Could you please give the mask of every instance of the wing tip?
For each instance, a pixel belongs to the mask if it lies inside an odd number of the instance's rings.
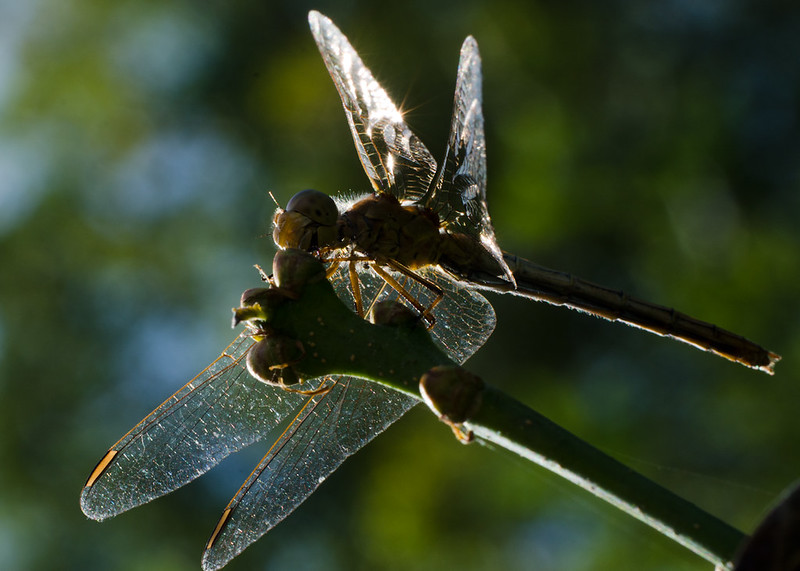
[[[100,460],[90,474],[81,491],[80,502],[81,508],[84,514],[92,520],[101,521],[115,514],[110,514],[106,511],[99,511],[93,504],[91,500],[91,494],[94,485],[97,481],[106,471],[119,451],[112,448]]]
[[[330,20],[325,16],[321,13],[315,10],[311,10],[308,14],[308,19],[309,27],[312,33],[315,38],[320,35],[322,26],[327,23],[330,24]]]
[[[474,36],[468,35],[463,42],[461,48],[460,53],[462,59],[466,59],[470,58],[474,56],[480,62],[480,56],[479,52],[478,43]]]
[[[312,28],[316,25],[322,20],[326,18],[322,13],[316,10],[310,10],[308,13],[308,20],[309,24]]]
[[[84,487],[81,492],[80,499],[80,504],[81,510],[87,518],[99,522],[109,518],[116,514],[103,509],[94,502],[92,492],[93,488],[89,487]]]

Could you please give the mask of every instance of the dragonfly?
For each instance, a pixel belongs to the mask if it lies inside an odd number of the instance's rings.
[[[295,197],[275,217],[274,237],[280,247],[289,247],[290,240],[330,262],[329,276],[338,294],[364,315],[369,309],[364,301],[395,295],[419,311],[436,343],[455,361],[461,364],[485,343],[495,326],[495,313],[479,289],[525,294],[530,265],[499,250],[486,205],[485,147],[481,101],[480,57],[473,37],[464,41],[459,64],[451,133],[441,171],[423,143],[409,129],[398,110],[338,28],[322,13],[309,12],[310,29],[342,98],[360,158],[375,192],[355,210],[320,193],[307,192]],[[328,389],[306,394],[263,383],[248,372],[246,358],[256,341],[251,331],[244,331],[205,369],[156,408],[113,445],[92,470],[81,493],[81,508],[88,517],[101,521],[162,496],[199,477],[229,455],[263,439],[274,442],[224,510],[203,552],[203,569],[219,569],[285,518],[347,459],[419,402],[416,398],[356,377],[335,374],[322,380]],[[631,321],[643,302],[548,269],[554,286],[535,299],[562,303],[610,318]],[[701,330],[693,339],[706,349],[708,336],[718,340],[711,350],[721,352],[724,339],[741,355],[750,342],[728,333],[669,310],[647,304],[649,313],[667,312],[663,320],[673,324],[670,335],[688,337],[679,327]],[[387,209],[395,216],[393,229],[379,216],[375,248],[341,243],[342,226],[364,224],[366,236],[376,224],[370,213],[384,214]],[[750,367],[769,369],[752,356]],[[396,242],[386,246],[386,237],[394,231]],[[655,329],[652,319],[638,325]]]
[[[326,389],[304,392],[264,383],[249,372],[246,358],[257,341],[251,330],[241,332],[219,357],[113,444],[91,472],[82,491],[80,501],[83,512],[92,519],[105,520],[177,489],[207,472],[226,457],[254,443],[272,438],[273,444],[231,500],[206,545],[202,558],[203,569],[219,569],[286,517],[347,459],[418,403],[419,399],[361,378],[340,375],[308,380]],[[496,316],[489,302],[477,291],[461,288],[443,276],[431,275],[425,285],[415,281],[406,287],[407,295],[428,303],[434,290],[441,296],[432,337],[455,362],[462,363],[487,341],[495,326]],[[336,49],[344,38],[327,18],[316,12],[309,13],[309,24],[323,54]],[[377,297],[382,289],[381,280],[362,277],[360,291]],[[346,280],[331,278],[339,295],[350,295]]]
[[[279,248],[303,248],[330,263],[330,273],[344,299],[351,299],[358,313],[364,315],[370,310],[364,300],[373,300],[392,292],[415,308],[431,329],[443,311],[433,312],[446,295],[438,284],[444,279],[455,288],[507,293],[562,306],[673,338],[754,369],[772,374],[780,356],[737,334],[670,308],[635,298],[622,291],[598,285],[568,273],[550,269],[501,250],[497,241],[487,206],[486,150],[481,89],[481,61],[476,40],[468,36],[461,49],[449,140],[441,166],[407,124],[402,114],[342,33],[327,17],[311,12],[310,25],[324,61],[339,93],[361,163],[372,185],[372,193],[364,197],[337,201],[320,191],[302,190],[274,215],[273,239]],[[422,287],[429,301],[421,300],[408,290],[408,284]],[[374,290],[375,277],[383,282],[375,294],[362,289]]]

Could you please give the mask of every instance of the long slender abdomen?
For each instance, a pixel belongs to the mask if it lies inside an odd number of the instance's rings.
[[[550,269],[510,254],[504,253],[504,258],[517,281],[516,288],[505,280],[480,272],[466,278],[472,283],[482,288],[524,296],[556,305],[562,305],[613,321],[619,321],[664,336],[671,337],[739,363],[772,374],[780,356],[741,336],[709,323],[694,318],[670,308],[637,299],[621,291],[594,284],[570,274]]]

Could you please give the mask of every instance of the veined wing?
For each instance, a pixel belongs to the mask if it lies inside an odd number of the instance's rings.
[[[436,173],[437,164],[430,152],[404,121],[401,113],[341,32],[328,18],[316,11],[310,11],[309,24],[326,66],[340,95],[360,160],[375,191],[392,194],[401,200],[417,200],[426,193]]]
[[[463,363],[482,346],[493,332],[496,322],[495,312],[486,298],[467,284],[458,285],[452,279],[434,268],[419,271],[422,276],[438,285],[443,291],[444,297],[432,312],[436,323],[430,332],[434,341],[442,351],[459,364]],[[358,272],[361,295],[365,310],[376,300],[390,299],[406,303],[404,299],[381,278],[366,268]],[[347,264],[342,263],[330,279],[339,298],[350,307],[354,307],[355,303],[349,280]],[[424,306],[429,306],[435,294],[419,283],[398,274],[393,275],[417,301]]]
[[[495,258],[504,273],[501,277],[514,284],[514,277],[503,258],[503,254],[497,242],[488,210],[486,194],[487,181],[486,166],[486,151],[481,86],[482,82],[481,61],[476,40],[469,35],[462,45],[458,69],[450,134],[445,157],[432,190],[421,202],[435,211],[448,232],[465,234],[474,238]]]
[[[214,362],[157,408],[117,442],[103,458],[90,476],[81,494],[81,507],[85,514],[93,519],[102,520],[154,499],[180,487],[204,473],[230,454],[262,438],[283,419],[301,405],[305,397],[257,381],[247,373],[244,357],[254,342],[246,333],[241,333]]]
[[[417,399],[375,383],[352,377],[331,376],[324,381],[333,387],[326,393],[310,397],[234,497],[226,508],[208,544],[203,557],[204,570],[218,569],[275,526],[305,500],[343,462],[417,403]],[[436,271],[428,271],[425,276],[445,290],[445,298],[437,307],[434,341],[456,361],[463,362],[487,340],[495,325],[495,314],[487,300],[475,291],[454,285],[450,279]],[[365,300],[384,299],[397,295],[382,279],[369,271],[359,273],[360,290]],[[347,303],[354,304],[346,264],[340,264],[331,280],[339,296]],[[432,293],[416,281],[410,280],[403,284],[410,293],[423,304],[429,303]]]
[[[333,384],[330,391],[310,399],[275,443],[228,505],[203,554],[203,568],[207,570],[220,568],[277,524],[305,500],[343,462],[391,424],[417,403],[417,399],[375,383],[356,378],[331,376],[325,382]]]

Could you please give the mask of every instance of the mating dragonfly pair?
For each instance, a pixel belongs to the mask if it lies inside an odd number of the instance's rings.
[[[340,95],[360,160],[375,192],[348,204],[314,191],[303,191],[275,214],[273,235],[278,247],[307,249],[329,264],[328,276],[340,297],[365,316],[375,300],[395,296],[416,309],[441,348],[459,364],[481,347],[495,327],[494,311],[478,290],[511,293],[579,310],[677,339],[770,374],[780,357],[737,335],[665,307],[648,303],[562,272],[551,270],[503,252],[497,243],[486,203],[486,159],[482,110],[480,58],[476,41],[469,36],[461,48],[450,137],[441,166],[406,124],[401,113],[337,27],[326,17],[314,11],[309,14],[310,28]],[[203,555],[203,568],[218,569],[279,522],[308,497],[326,477],[346,459],[415,405],[418,399],[357,377],[339,376],[328,379],[328,390],[305,394],[266,384],[247,373],[246,358],[256,339],[246,330],[210,365],[114,444],[90,475],[80,498],[84,514],[100,521],[174,490],[206,472],[228,455],[269,435],[281,423],[287,426],[224,511]]]

